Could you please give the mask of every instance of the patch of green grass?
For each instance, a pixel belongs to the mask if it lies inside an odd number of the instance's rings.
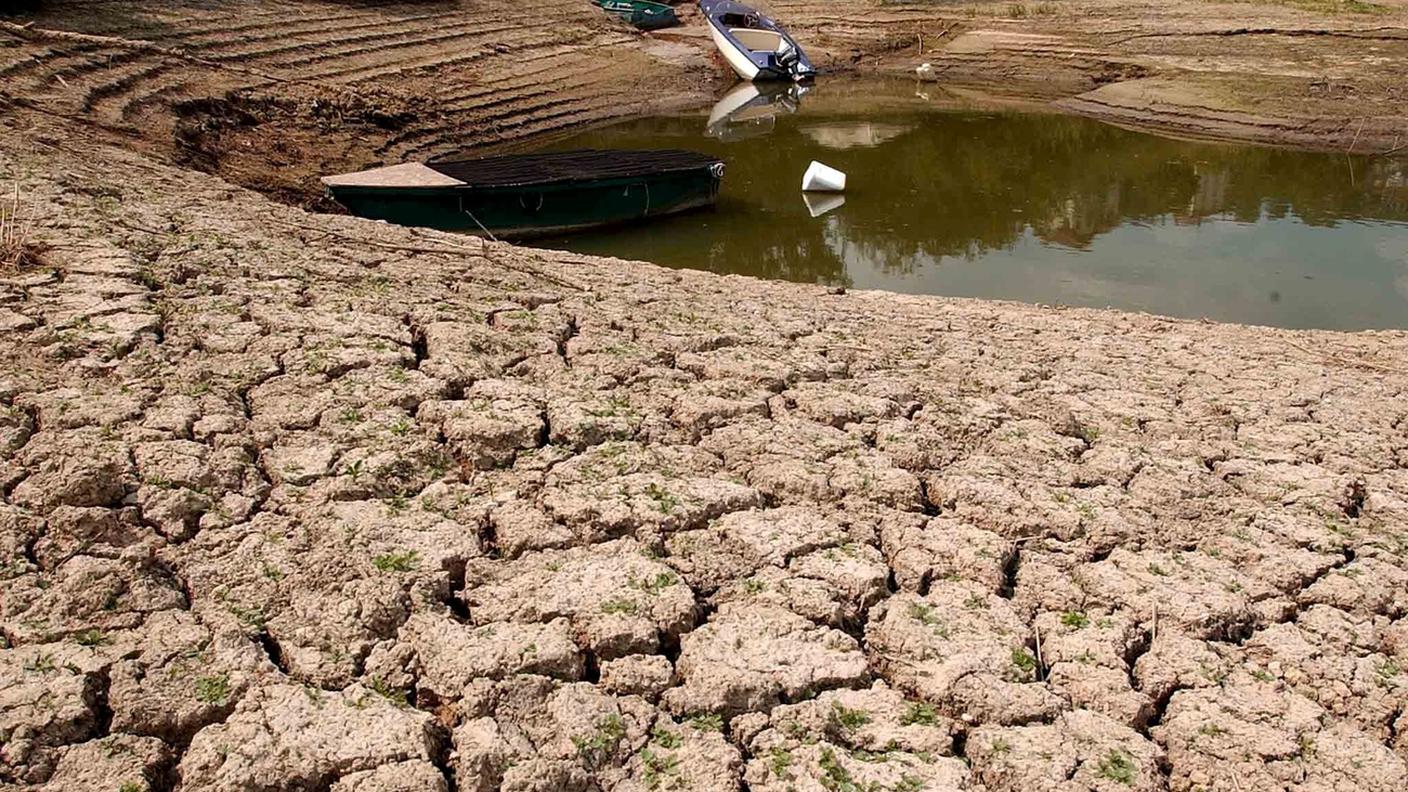
[[[642,579],[633,579],[627,584],[631,587],[652,595],[656,594],[678,582],[678,576],[671,572],[663,571],[650,578]]]
[[[675,788],[679,786],[678,759],[674,754],[659,755],[648,749],[641,751],[640,755],[644,769],[643,777],[649,790],[658,790],[668,782],[667,788]]]
[[[118,788],[118,792],[145,792],[146,788],[145,786],[138,782],[132,781],[126,781]]]
[[[936,613],[933,607],[923,603],[916,602],[911,604],[908,610],[908,616],[933,629],[940,637],[947,638],[949,634],[947,625]]]
[[[111,638],[105,634],[102,630],[94,628],[77,633],[73,637],[75,643],[87,647],[95,647],[107,644],[111,642]]]
[[[1129,754],[1113,748],[1100,763],[1098,769],[1098,775],[1125,785],[1132,785],[1135,779],[1137,768]]]
[[[865,710],[848,708],[837,701],[833,701],[832,706],[831,718],[847,730],[855,730],[870,722],[870,715]]]
[[[615,598],[601,603],[600,608],[601,612],[607,614],[620,614],[633,615],[638,612],[638,606],[634,601],[623,598]]]
[[[653,482],[646,487],[646,495],[655,501],[656,508],[663,514],[671,514],[680,504],[679,498],[660,485]]]
[[[408,696],[406,692],[393,687],[381,678],[374,677],[367,681],[366,686],[383,698],[393,703],[398,707],[405,708],[410,706]]]
[[[1376,667],[1375,671],[1380,681],[1386,683],[1395,678],[1402,672],[1402,668],[1396,661],[1389,659]]]
[[[925,788],[923,780],[915,776],[907,774],[903,774],[898,782],[891,788],[892,792],[919,792]]]
[[[989,604],[987,598],[983,595],[979,593],[974,593],[967,598],[963,603],[965,608],[971,610],[985,610],[989,608]]]
[[[1029,652],[1023,648],[1014,648],[1011,653],[1011,662],[1023,675],[1030,676],[1034,676],[1037,670],[1037,659]]]
[[[780,746],[775,746],[770,749],[769,755],[770,757],[770,768],[773,775],[779,778],[784,778],[789,777],[788,770],[792,763],[793,759],[791,752],[787,748]]]
[[[937,725],[939,716],[937,709],[934,705],[923,702],[910,702],[899,720],[902,725],[912,725],[917,724],[931,726]]]
[[[411,550],[406,552],[385,554],[375,557],[372,562],[376,569],[383,572],[409,572],[417,567],[419,556],[418,551]]]
[[[227,674],[204,676],[198,678],[195,683],[195,694],[198,700],[208,704],[221,705],[227,703],[230,693],[230,681]]]
[[[1068,611],[1061,614],[1060,621],[1062,625],[1076,629],[1081,629],[1089,625],[1089,618],[1084,613],[1076,611]]]
[[[241,622],[255,629],[263,630],[267,623],[267,616],[260,606],[246,608],[238,604],[232,603],[227,605],[227,609]]]
[[[651,741],[667,749],[674,749],[679,747],[682,743],[682,738],[677,732],[673,732],[658,725],[652,729],[651,736]]]
[[[703,731],[722,732],[723,728],[723,721],[722,716],[716,713],[710,713],[691,717],[688,721],[689,725],[698,730]]]
[[[580,757],[593,765],[602,763],[614,752],[625,735],[625,724],[619,715],[613,714],[597,722],[595,731],[587,736],[573,736],[572,740]]]
[[[862,792],[862,788],[856,783],[848,770],[837,761],[834,750],[828,747],[823,750],[819,759],[818,764],[824,775],[819,779],[822,786],[829,792]]]

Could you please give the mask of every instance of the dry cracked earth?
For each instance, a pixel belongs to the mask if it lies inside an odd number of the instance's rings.
[[[308,14],[279,49],[280,2],[244,19],[224,1],[79,29],[150,37],[160,49],[7,38],[0,120],[0,185],[18,184],[41,264],[0,274],[0,745],[3,792],[383,792],[528,790],[834,792],[1094,790],[1403,792],[1408,773],[1408,334],[1288,332],[1105,312],[823,290],[537,251],[299,211],[236,187],[241,159],[207,176],[175,165],[138,135],[180,131],[163,104],[199,101],[193,56],[221,64],[217,94],[249,82],[250,73],[358,81],[439,65],[484,81],[397,144],[422,154],[470,125],[506,138],[621,113],[619,71],[578,69],[627,36],[594,18],[546,40],[466,23],[467,39],[417,28],[408,6],[385,23],[367,6]],[[878,30],[908,42],[917,4],[865,13],[801,4],[808,30],[833,30],[833,49]],[[1016,61],[945,54],[1033,74],[1079,53],[1005,37]],[[558,108],[506,59],[524,50],[574,103]],[[1309,36],[1295,52],[1314,61],[1332,48],[1392,70],[1396,32],[1381,57]],[[648,44],[630,63],[694,58]],[[1290,23],[1303,12],[1223,3]],[[272,149],[302,179],[307,151]],[[1370,92],[1392,117],[1398,85]],[[1168,13],[1186,22],[1203,6],[1183,3]],[[435,25],[463,14],[424,9]],[[1076,24],[1079,6],[1048,22]],[[1097,52],[1081,74],[1106,69]]]
[[[0,150],[0,180],[17,180],[38,221],[44,264],[0,278],[0,321],[8,346],[0,391],[0,788],[50,792],[508,790],[917,792],[921,790],[1340,790],[1401,792],[1408,783],[1408,335],[1276,331],[1115,313],[824,290],[511,247],[291,209],[221,181],[71,135],[55,120],[9,115],[3,132],[30,143]]]

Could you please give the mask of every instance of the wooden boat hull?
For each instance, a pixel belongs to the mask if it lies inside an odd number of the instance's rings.
[[[405,225],[481,234],[487,231],[496,237],[514,239],[561,234],[592,228],[626,223],[713,206],[717,199],[722,175],[722,167],[580,184],[556,184],[494,188],[329,186],[333,198],[357,216]]]

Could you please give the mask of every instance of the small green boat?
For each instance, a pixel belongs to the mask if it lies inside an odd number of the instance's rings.
[[[724,168],[722,160],[701,153],[679,150],[581,150],[405,164],[322,178],[333,198],[357,216],[400,224],[515,238],[552,235],[612,224],[627,223],[713,205],[717,199]]]
[[[626,21],[641,30],[653,30],[675,25],[679,22],[672,6],[648,0],[591,0],[594,4]]]

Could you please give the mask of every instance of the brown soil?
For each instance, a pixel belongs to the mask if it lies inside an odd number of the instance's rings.
[[[259,3],[64,3],[0,40],[0,184],[18,184],[44,266],[0,276],[0,322],[8,347],[0,382],[0,789],[39,792],[658,790],[1169,790],[1402,792],[1408,770],[1408,333],[1291,332],[1084,310],[828,290],[541,251],[303,211],[232,183],[296,198],[318,169],[501,142],[706,94],[714,75],[689,32],[640,38],[568,3],[544,3],[539,24],[500,4]],[[823,63],[897,68],[924,61],[1028,96],[1044,72],[1047,96],[1126,110],[1122,123],[1169,123],[1137,108],[1150,84],[1201,106],[1157,103],[1187,133],[1268,134],[1290,119],[1380,108],[1344,144],[1391,147],[1392,84],[1366,99],[1397,57],[1386,40],[1260,55],[1225,36],[1116,40],[1113,30],[1203,25],[1214,10],[1304,27],[1360,25],[1361,16],[1265,5],[1061,6],[1002,23],[980,7],[886,5],[871,7],[778,6],[821,43]],[[1336,66],[1317,101],[1280,95],[1311,56]],[[946,15],[962,22],[919,55],[905,37]],[[1003,54],[963,55],[1001,26]],[[125,41],[38,34],[39,23]],[[1263,55],[1281,71],[1250,79]],[[1403,18],[1400,4],[1363,25]]]

